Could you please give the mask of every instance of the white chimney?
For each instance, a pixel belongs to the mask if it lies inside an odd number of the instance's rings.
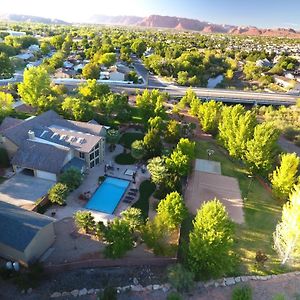
[[[30,140],[34,140],[35,139],[35,135],[34,131],[30,130],[28,132],[28,136]]]

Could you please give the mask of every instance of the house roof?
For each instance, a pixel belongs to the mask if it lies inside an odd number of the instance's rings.
[[[55,221],[54,219],[34,212],[25,210],[19,207],[0,201],[0,243],[7,245],[19,251],[24,251],[34,238],[39,231],[46,226]]]
[[[56,174],[60,173],[70,149],[67,147],[55,145],[52,145],[31,140],[25,140],[14,156],[11,162],[14,165],[19,166],[25,168],[34,169]]]
[[[24,121],[22,120],[10,117],[6,117],[3,121],[0,126],[0,132],[4,132],[3,131],[16,126],[22,123]]]

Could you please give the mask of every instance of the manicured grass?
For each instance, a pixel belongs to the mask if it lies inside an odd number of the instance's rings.
[[[155,190],[156,186],[151,181],[147,180],[146,180],[142,182],[139,188],[140,195],[138,200],[133,206],[133,207],[141,209],[143,218],[145,219],[148,218],[149,204],[149,199],[152,194]]]
[[[132,157],[130,153],[122,153],[120,154],[115,157],[115,161],[117,164],[124,165],[131,165],[135,163],[136,162],[135,158]]]
[[[125,147],[129,149],[131,148],[131,144],[136,140],[142,140],[144,138],[144,134],[140,132],[127,132],[129,133],[124,133],[121,137],[119,143],[123,145]]]
[[[280,267],[280,262],[276,253],[273,249],[273,240],[272,236],[278,221],[281,217],[282,203],[272,197],[272,196],[261,184],[256,178],[249,178],[246,168],[240,163],[235,161],[228,156],[225,151],[213,142],[201,141],[197,143],[197,158],[207,159],[207,149],[213,149],[214,153],[211,157],[212,160],[221,162],[222,175],[232,176],[238,179],[244,202],[245,223],[241,225],[236,224],[236,243],[235,248],[240,257],[240,265],[236,272],[240,274],[252,273],[261,274],[279,273],[287,270]],[[260,250],[269,256],[264,269],[258,269],[255,264],[255,260],[256,252]],[[191,227],[190,221],[182,225],[185,227],[183,234],[186,235]]]

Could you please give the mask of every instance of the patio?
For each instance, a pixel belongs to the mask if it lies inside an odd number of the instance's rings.
[[[99,177],[104,176],[105,165],[111,165],[114,167],[107,170],[106,174],[107,176],[116,177],[122,179],[130,180],[131,182],[128,189],[132,188],[137,189],[142,181],[149,179],[150,176],[148,172],[142,173],[141,169],[136,165],[119,165],[114,162],[114,157],[123,152],[123,146],[117,145],[116,149],[112,152],[109,151],[107,145],[105,155],[105,161],[100,165],[88,170],[88,171],[80,187],[69,195],[66,201],[67,205],[65,207],[53,206],[47,210],[46,215],[51,216],[54,211],[55,213],[54,218],[60,220],[65,218],[72,217],[75,212],[79,210],[85,210],[86,200],[80,200],[80,195],[89,192],[92,196],[99,186]],[[131,204],[126,203],[121,200],[115,210],[114,215],[110,215],[105,213],[90,210],[95,218],[96,221],[102,221],[105,223],[109,220],[113,219],[115,216],[119,216],[121,212],[125,210],[137,201],[139,195],[137,194],[134,200]],[[135,183],[132,180],[132,172],[136,172]]]

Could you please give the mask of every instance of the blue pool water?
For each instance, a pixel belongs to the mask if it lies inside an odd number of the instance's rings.
[[[129,181],[111,177],[107,177],[104,181],[96,191],[85,207],[89,209],[98,211],[110,214],[113,214],[114,211],[121,199],[124,194],[130,183]]]

